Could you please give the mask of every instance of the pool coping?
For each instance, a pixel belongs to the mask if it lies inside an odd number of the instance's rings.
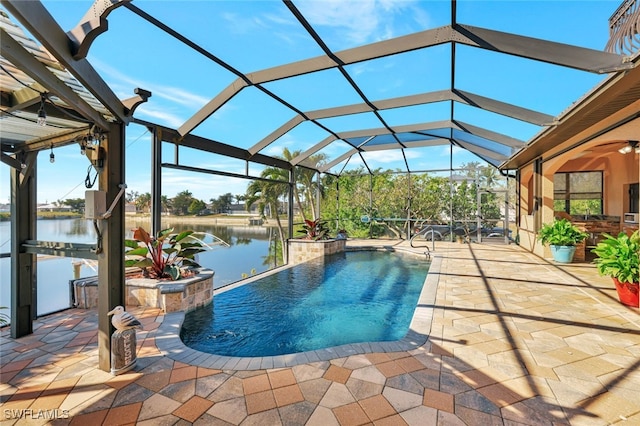
[[[353,355],[381,352],[395,352],[408,351],[420,348],[427,342],[431,329],[433,314],[433,310],[439,279],[442,260],[440,256],[434,255],[432,259],[408,332],[402,339],[395,341],[354,343],[316,350],[291,354],[260,357],[237,357],[218,355],[199,351],[186,346],[180,338],[180,330],[185,317],[185,312],[175,312],[166,314],[161,324],[156,331],[156,346],[163,355],[175,361],[206,368],[225,370],[261,370],[290,367],[303,364],[322,361],[328,361]],[[422,254],[423,252],[387,246],[381,247],[358,247],[357,250],[367,249],[372,250],[401,251],[416,254]]]

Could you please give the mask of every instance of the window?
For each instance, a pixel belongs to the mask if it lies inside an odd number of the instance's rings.
[[[554,211],[564,211],[573,215],[598,214],[603,214],[603,175],[601,171],[595,171],[591,172],[578,172],[556,173],[554,176]]]

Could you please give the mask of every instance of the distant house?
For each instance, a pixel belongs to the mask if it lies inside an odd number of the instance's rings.
[[[0,204],[0,212],[9,212],[10,210],[10,204]]]
[[[37,206],[37,210],[40,212],[70,212],[72,211],[72,207],[64,204],[60,204],[60,205],[52,203],[47,203],[49,204],[41,204]]]
[[[137,213],[137,209],[135,203],[125,203],[125,214],[135,214]]]
[[[247,212],[245,203],[234,204],[230,205],[229,210],[228,208],[227,214],[234,215],[259,215],[259,211],[257,203],[252,206],[249,212]]]

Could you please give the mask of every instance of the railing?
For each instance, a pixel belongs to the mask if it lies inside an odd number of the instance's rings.
[[[442,234],[434,229],[432,226],[428,226],[421,229],[421,230],[411,237],[410,242],[410,246],[414,248],[418,248],[414,244],[414,239],[419,236],[423,236],[426,241],[427,239],[427,235],[431,234],[432,251],[435,251],[435,245],[436,233],[442,241]],[[426,247],[428,250],[428,246],[419,246],[422,247]]]
[[[631,55],[637,52],[640,48],[640,39],[639,35],[640,25],[640,14],[639,3],[634,0],[624,0],[623,2],[609,19],[610,37],[605,49],[607,52],[627,55]]]

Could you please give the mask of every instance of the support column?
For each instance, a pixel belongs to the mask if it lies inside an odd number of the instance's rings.
[[[542,217],[543,192],[542,188],[543,176],[542,158],[538,158],[534,161],[533,180],[533,202],[532,213],[534,217],[534,230],[537,232],[540,228],[543,222]]]
[[[111,334],[114,330],[111,324],[111,318],[106,314],[114,307],[120,305],[124,306],[124,200],[120,199],[115,206],[109,219],[99,221],[102,237],[102,252],[98,254],[99,279],[98,284],[98,344],[99,368],[104,371],[110,371]],[[99,174],[99,189],[106,192],[107,206],[111,206],[120,191],[120,184],[125,184],[124,125],[120,123],[115,123],[110,126],[107,139],[104,145],[105,155],[104,167]]]
[[[340,192],[339,177],[337,177],[336,180],[336,206],[337,218],[336,229],[340,230],[344,228],[344,226],[342,223],[341,219],[340,200]]]
[[[482,204],[481,197],[481,192],[479,176],[479,171],[476,170],[476,174],[474,183],[476,188],[476,204],[477,202],[476,209],[477,209],[476,216],[476,238],[478,243],[482,243],[482,235],[481,231],[482,225],[482,215],[481,208]]]
[[[162,131],[156,127],[152,132],[153,136],[151,154],[151,183],[152,187],[151,198],[151,234],[156,236],[162,228],[161,217],[162,207],[161,196],[162,198],[161,179],[162,170],[161,166],[162,160]]]
[[[407,241],[410,241],[412,236],[411,233],[412,228],[411,221],[412,196],[411,185],[411,174],[409,171],[407,174],[407,226],[406,237]],[[433,235],[431,239],[435,238]]]
[[[454,227],[453,222],[454,221],[453,214],[453,198],[454,194],[453,187],[453,153],[452,151],[453,145],[451,142],[449,146],[450,151],[449,172],[450,170],[449,181],[449,205],[450,221],[449,219],[450,225],[450,232],[449,236],[451,242],[455,241],[453,231]]]
[[[31,334],[33,330],[33,321],[37,315],[37,262],[36,255],[25,253],[22,245],[25,240],[37,240],[36,222],[37,210],[37,152],[29,152],[23,160],[26,165],[25,169],[11,169],[11,337],[16,338]]]
[[[294,200],[295,168],[291,168],[289,171],[289,177],[288,200],[288,238],[283,241],[293,238],[293,225],[294,215],[293,202]],[[288,264],[289,262],[288,244],[286,244],[286,256],[285,263]],[[276,211],[276,215],[280,213]]]
[[[369,237],[371,240],[372,236],[372,232],[373,212],[373,178],[371,173],[369,173],[369,216],[370,214],[369,221]]]
[[[317,218],[313,218],[314,220],[321,217],[322,216],[321,207],[321,196],[322,192],[321,189],[321,185],[320,172],[316,172],[316,180],[317,184],[316,191],[316,206]]]

